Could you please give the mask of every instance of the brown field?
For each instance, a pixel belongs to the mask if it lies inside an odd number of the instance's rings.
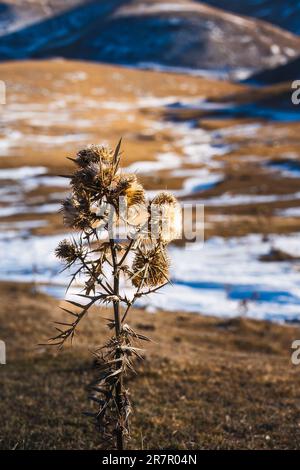
[[[134,310],[129,319],[130,326],[152,338],[152,342],[146,345],[145,360],[136,365],[138,374],[126,378],[134,408],[132,424],[132,436],[127,448],[163,449],[300,449],[299,369],[290,362],[292,340],[299,339],[299,328],[240,318],[226,320],[177,312],[151,314],[141,310]],[[86,385],[95,377],[90,351],[100,344],[108,334],[103,317],[109,316],[109,312],[94,309],[84,323],[74,344],[60,353],[54,349],[38,345],[53,333],[52,321],[63,318],[64,314],[57,307],[58,301],[35,291],[33,285],[2,283],[0,287],[2,301],[0,308],[0,337],[7,342],[7,365],[1,366],[0,449],[99,449],[97,433],[82,412],[88,409]]]
[[[0,78],[7,83],[8,101],[2,108],[3,125],[0,129],[0,145],[8,141],[8,147],[0,147],[0,171],[22,167],[47,167],[45,175],[53,177],[70,172],[70,163],[66,158],[88,143],[107,143],[113,146],[123,136],[124,148],[122,167],[141,161],[157,162],[159,155],[169,153],[170,167],[141,173],[140,177],[147,190],[162,189],[182,190],[187,179],[181,172],[205,170],[209,176],[220,172],[222,179],[210,188],[180,196],[181,201],[202,201],[205,205],[205,236],[235,237],[255,233],[263,235],[297,233],[300,228],[300,217],[282,215],[281,210],[300,207],[300,198],[295,197],[300,187],[300,177],[288,177],[270,166],[274,164],[300,164],[300,123],[267,122],[262,119],[229,117],[223,119],[215,112],[169,105],[206,100],[212,103],[245,103],[286,92],[286,84],[261,92],[242,85],[185,75],[137,70],[75,61],[53,60],[1,63]],[[244,318],[222,319],[179,312],[158,312],[154,314],[134,309],[128,322],[139,332],[150,336],[153,341],[146,345],[145,360],[136,365],[138,374],[126,377],[135,411],[132,420],[132,438],[128,444],[128,448],[165,449],[300,449],[299,369],[290,362],[291,343],[300,336],[299,326],[285,326]],[[61,352],[38,344],[45,341],[53,332],[52,322],[63,318],[57,300],[38,292],[35,285],[7,282],[1,282],[0,337],[7,343],[7,365],[1,366],[0,449],[99,449],[99,439],[92,425],[81,413],[88,408],[86,386],[96,374],[90,352],[102,343],[108,334],[104,318],[110,316],[110,310],[94,309],[82,326],[74,345]],[[49,204],[59,204],[67,190],[54,179],[52,184],[29,187],[9,177],[0,179],[5,198],[0,199],[0,209],[18,209],[10,215],[1,214],[0,220],[4,232],[12,227],[14,222],[44,220],[47,225],[31,228],[26,236],[65,233],[61,215],[56,208],[42,213],[34,211]],[[200,152],[198,161],[191,161],[187,152],[190,143],[176,126],[191,122],[205,143],[211,139],[226,147],[226,153],[213,155],[208,163]],[[248,197],[248,201],[240,203],[238,197]],[[223,194],[231,204],[222,203]],[[21,195],[21,202],[13,200]],[[253,124],[258,126],[253,134]]]
[[[181,199],[200,199],[204,201],[208,225],[206,232],[207,237],[214,235],[229,236],[260,232],[262,217],[265,229],[270,233],[291,233],[299,230],[299,218],[279,215],[277,210],[300,206],[300,201],[293,198],[300,185],[300,178],[285,178],[278,172],[270,171],[268,165],[275,162],[299,162],[300,123],[267,122],[261,119],[239,118],[220,119],[211,112],[171,108],[166,107],[166,103],[203,99],[213,102],[228,101],[243,102],[261,97],[262,93],[241,85],[184,75],[128,69],[121,67],[61,60],[1,63],[0,76],[7,83],[8,95],[7,105],[2,106],[3,125],[0,131],[0,141],[11,137],[13,144],[1,152],[0,169],[15,168],[25,166],[45,166],[50,176],[69,174],[70,162],[64,157],[72,155],[85,144],[93,142],[106,142],[113,146],[122,135],[124,144],[123,166],[140,161],[156,161],[159,154],[167,152],[180,158],[180,170],[207,169],[211,174],[214,170],[203,161],[192,163],[187,159],[183,140],[174,123],[193,119],[200,131],[206,132],[208,138],[219,132],[222,144],[230,146],[225,154],[213,156],[213,161],[222,168],[223,180],[211,189],[185,196]],[[40,186],[24,193],[24,200],[28,206],[25,214],[21,211],[11,215],[1,215],[1,222],[8,223],[18,221],[36,219],[35,209],[49,203],[59,203],[64,196],[64,189],[54,184],[47,186]],[[139,174],[146,189],[181,189],[186,177],[173,174],[173,170],[177,168],[174,160],[174,168]],[[210,207],[209,198],[224,195],[264,195],[285,196],[284,200],[265,202],[255,201],[243,204],[238,203],[225,206],[220,203]],[[55,211],[39,213],[39,219],[49,223],[45,226],[32,229],[32,233],[41,235],[65,231],[59,214]],[[238,127],[255,124],[260,126],[255,133],[245,131],[239,132]],[[266,89],[265,95],[280,93],[287,85]],[[226,222],[212,219],[217,215],[226,216]],[[1,182],[8,187],[13,183],[8,179]],[[0,207],[8,207],[10,203],[0,201]],[[66,135],[69,140],[60,142]]]

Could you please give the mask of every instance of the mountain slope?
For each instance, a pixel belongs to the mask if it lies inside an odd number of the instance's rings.
[[[245,69],[247,73],[261,69],[274,67],[297,55],[300,48],[300,38],[261,21],[239,17],[205,5],[187,0],[180,0],[164,3],[156,1],[126,0],[104,0],[100,2],[84,1],[74,8],[4,36],[0,37],[0,59],[37,58],[60,56],[68,58],[136,65],[147,64],[198,70],[202,69],[223,74],[231,73],[235,76],[238,71]]]
[[[203,0],[203,2],[216,7],[222,8],[228,11],[243,15],[252,16],[269,22],[275,24],[296,34],[300,34],[300,0],[225,0]]]
[[[16,31],[21,28],[53,16],[73,7],[82,2],[82,0],[65,0],[62,2],[59,0],[8,0],[0,3],[0,37],[10,32]]]

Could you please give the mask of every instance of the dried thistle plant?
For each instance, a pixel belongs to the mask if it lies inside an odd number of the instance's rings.
[[[121,140],[114,151],[96,144],[79,151],[75,159],[71,159],[75,164],[75,171],[70,177],[72,192],[62,205],[62,211],[65,224],[78,233],[71,240],[63,239],[56,248],[56,256],[65,263],[65,269],[74,269],[68,288],[76,281],[79,276],[85,280],[84,293],[78,294],[80,302],[68,300],[70,307],[64,310],[72,319],[57,324],[58,333],[48,341],[52,344],[62,347],[68,339],[72,341],[79,324],[93,305],[113,306],[113,316],[108,322],[108,326],[114,333],[108,342],[95,352],[99,372],[97,378],[90,387],[90,398],[96,408],[87,414],[93,418],[103,441],[107,447],[121,449],[125,447],[125,440],[129,438],[129,419],[131,408],[127,390],[124,386],[124,377],[127,371],[134,370],[134,358],[141,358],[141,349],[137,347],[137,342],[150,340],[145,336],[136,333],[126,322],[128,313],[136,300],[155,292],[169,282],[169,261],[166,251],[167,244],[181,234],[181,209],[173,194],[161,192],[151,201],[147,202],[144,190],[134,174],[122,173],[119,167]],[[131,296],[126,291],[126,285],[131,287]]]

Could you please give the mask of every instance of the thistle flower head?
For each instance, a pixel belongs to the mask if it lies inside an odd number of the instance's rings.
[[[77,205],[75,200],[72,196],[68,196],[62,203],[62,207],[61,210],[63,214],[63,220],[65,225],[69,227],[73,227],[76,225],[76,221],[79,215],[79,213]]]
[[[67,262],[68,263],[73,263],[77,258],[79,254],[78,248],[77,246],[66,239],[63,239],[59,244],[55,250],[55,254],[58,258]]]
[[[82,195],[74,194],[66,198],[62,203],[62,209],[64,224],[69,227],[74,228],[81,229],[85,229],[91,225],[91,219],[92,215],[89,209],[89,204],[88,200],[84,198],[82,192]]]
[[[115,175],[115,169],[113,165],[104,165],[100,167],[96,177],[96,184],[99,191],[106,192],[111,189],[111,185],[113,184]]]
[[[110,188],[109,194],[107,198],[112,205],[116,208],[118,215],[122,214],[122,218],[128,220],[129,210],[134,209],[135,214],[141,207],[141,211],[145,204],[145,193],[142,185],[138,183],[136,175],[132,174],[117,174],[113,179]]]
[[[99,145],[91,145],[79,151],[75,160],[79,168],[74,174],[71,180],[71,183],[74,188],[83,187],[92,194],[100,196],[108,190],[117,171],[118,163],[114,158],[114,153],[107,147]]]
[[[162,243],[168,244],[173,240],[180,237],[182,226],[182,217],[180,205],[172,193],[165,192],[161,192],[152,200],[150,208],[151,212],[151,237],[160,239]]]
[[[108,148],[104,146],[92,144],[78,152],[75,160],[77,164],[81,167],[85,167],[92,163],[102,163],[107,164],[111,162],[113,158],[113,152]]]
[[[168,281],[169,264],[169,260],[165,250],[161,245],[157,245],[153,248],[144,246],[144,248],[137,251],[132,265],[132,272],[134,273],[131,278],[132,283],[135,287],[139,287],[142,283],[143,286],[154,287],[158,286]]]
[[[75,171],[71,179],[71,183],[74,189],[82,188],[89,192],[90,194],[95,196],[98,195],[100,196],[108,192],[112,184],[115,174],[115,169],[113,165],[105,165],[101,166],[98,164],[93,163],[86,166]]]
[[[98,171],[97,164],[93,163],[91,163],[81,168],[74,172],[74,173],[71,179],[71,184],[76,191],[80,188],[87,188],[91,189],[95,184],[98,173]]]
[[[144,204],[145,202],[145,194],[143,186],[139,183],[135,174],[124,174],[119,176],[116,186],[116,193],[120,196],[126,197],[127,206],[129,207],[133,205]]]
[[[157,194],[152,201],[152,205],[153,204],[160,206],[165,206],[163,205],[171,206],[177,204],[177,200],[173,194],[168,192],[161,192]]]
[[[128,207],[135,205],[139,205],[144,204],[145,200],[145,194],[143,186],[135,180],[133,179],[130,183],[128,187],[125,191],[125,195],[127,200],[127,203]]]

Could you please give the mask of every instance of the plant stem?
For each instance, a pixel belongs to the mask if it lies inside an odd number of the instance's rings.
[[[123,428],[122,417],[123,399],[122,401],[123,393],[123,377],[122,372],[119,375],[118,380],[116,384],[116,401],[118,413],[118,424],[116,432],[116,442],[118,450],[124,450],[124,443]],[[114,272],[114,295],[119,296],[119,273],[117,263],[117,259],[115,246],[113,240],[111,243],[111,249],[113,262]],[[116,300],[113,302],[114,312],[115,331],[118,344],[120,339],[121,329],[121,325],[119,304],[119,300]],[[118,346],[116,353],[116,359],[121,359],[121,351]],[[121,362],[117,362],[116,368],[119,368]]]

